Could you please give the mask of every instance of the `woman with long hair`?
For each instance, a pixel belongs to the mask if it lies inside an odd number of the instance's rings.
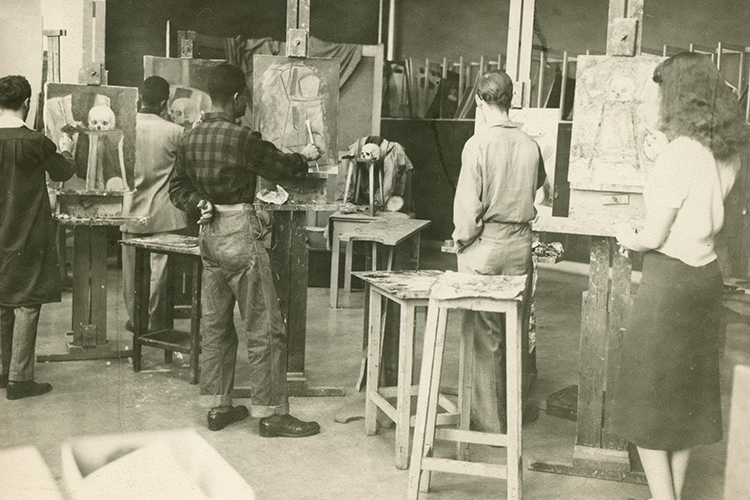
[[[654,500],[680,500],[691,447],[718,442],[722,437],[719,363],[723,342],[724,329],[720,314],[723,281],[714,249],[714,237],[723,225],[725,199],[740,169],[740,153],[748,142],[748,130],[737,99],[709,57],[694,53],[682,53],[659,63],[652,77],[660,86],[660,128],[669,140],[648,176],[644,189],[646,216],[642,229],[624,228],[615,235],[621,247],[644,253],[641,284],[634,299],[631,317],[623,338],[623,353],[617,385],[611,390],[615,399],[611,431],[636,444]]]

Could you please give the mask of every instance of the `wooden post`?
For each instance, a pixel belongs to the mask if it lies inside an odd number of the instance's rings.
[[[287,22],[286,57],[307,57],[308,53],[310,7],[309,0],[287,0]]]

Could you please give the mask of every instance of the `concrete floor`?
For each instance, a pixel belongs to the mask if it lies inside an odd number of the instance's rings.
[[[37,363],[36,380],[52,382],[54,390],[47,395],[15,401],[0,398],[0,450],[29,444],[37,447],[62,489],[61,443],[76,436],[193,428],[223,456],[254,489],[259,500],[347,499],[405,499],[408,472],[394,468],[394,428],[381,428],[377,436],[366,436],[361,418],[342,425],[333,419],[345,404],[356,406],[359,395],[353,389],[359,371],[363,315],[363,294],[357,291],[343,298],[344,309],[328,309],[328,288],[309,288],[306,376],[310,387],[337,387],[346,390],[346,397],[291,398],[292,413],[300,418],[317,420],[323,429],[319,435],[302,440],[259,438],[256,419],[250,419],[214,433],[205,428],[205,410],[197,406],[198,387],[189,384],[186,357],[167,365],[160,350],[144,348],[144,370],[134,374],[130,358]],[[543,411],[547,396],[577,382],[581,292],[587,288],[586,266],[564,263],[540,268],[537,295],[538,375],[531,397]],[[527,466],[533,461],[571,463],[576,423],[540,412],[540,419],[524,427],[524,499],[644,499],[650,497],[647,486],[531,471]],[[696,449],[691,458],[683,500],[722,499],[727,440]],[[504,481],[435,473],[427,499],[484,499],[505,497]],[[71,322],[71,295],[66,291],[62,303],[43,306],[37,354],[44,355],[65,353],[64,334]],[[750,331],[746,325],[730,325],[722,373],[726,430],[733,365],[750,363]],[[110,269],[109,306],[109,341],[124,348],[130,346],[130,334],[124,330],[125,316],[118,280],[117,268]],[[450,268],[452,263],[426,248],[422,268]],[[456,349],[454,339],[450,339],[446,362],[447,376],[451,376]],[[476,446],[473,456],[494,460],[493,450]],[[241,362],[236,383],[241,387],[244,375]]]

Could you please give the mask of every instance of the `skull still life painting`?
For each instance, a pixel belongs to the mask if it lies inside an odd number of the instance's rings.
[[[79,191],[116,192],[132,191],[134,180],[135,134],[135,117],[137,110],[138,89],[126,87],[95,86],[49,83],[46,88],[46,100],[44,109],[45,125],[45,134],[56,143],[72,141],[74,158],[76,166],[76,176],[64,184],[63,189]]]

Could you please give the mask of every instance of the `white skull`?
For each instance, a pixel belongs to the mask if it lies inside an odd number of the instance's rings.
[[[361,157],[364,159],[368,159],[375,160],[379,159],[381,154],[380,147],[376,144],[372,143],[368,143],[363,146],[361,152]]]
[[[115,130],[116,122],[115,114],[110,107],[103,105],[96,105],[91,108],[88,115],[88,128],[91,130]]]
[[[181,125],[191,124],[195,122],[197,118],[198,110],[196,104],[191,99],[185,98],[179,98],[174,100],[170,108],[170,115],[174,123]]]

